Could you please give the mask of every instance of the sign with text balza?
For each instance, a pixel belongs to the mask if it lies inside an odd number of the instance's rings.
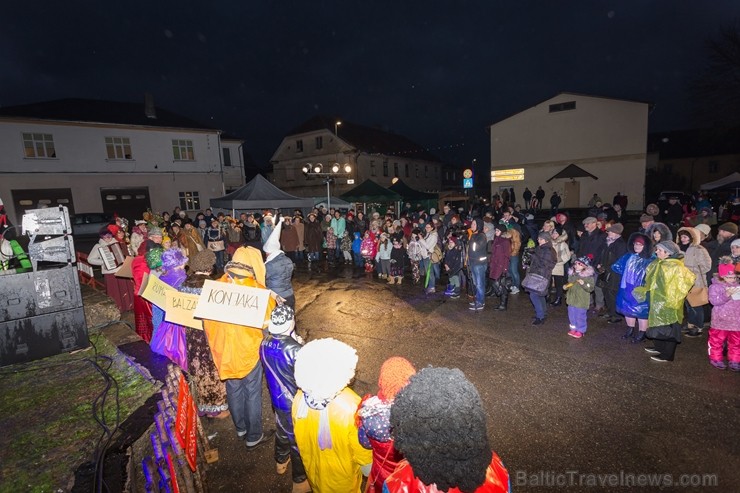
[[[213,320],[252,327],[263,328],[270,295],[270,290],[208,280],[204,284],[193,316],[197,318]]]
[[[165,320],[174,323],[195,329],[203,330],[202,320],[193,318],[193,314],[197,306],[199,295],[184,293],[171,289],[166,292],[165,309]]]

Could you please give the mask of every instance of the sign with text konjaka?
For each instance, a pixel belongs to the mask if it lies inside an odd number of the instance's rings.
[[[263,328],[270,295],[269,290],[210,280],[206,280],[193,316],[197,318],[213,320],[252,327]]]
[[[198,303],[199,296],[194,294],[184,293],[171,289],[166,292],[165,307],[165,320],[174,323],[195,329],[203,330],[203,326],[202,321],[193,317],[193,314]]]
[[[149,301],[164,310],[165,308],[166,293],[173,288],[162,281],[156,276],[151,274],[145,274],[138,294],[143,298]]]

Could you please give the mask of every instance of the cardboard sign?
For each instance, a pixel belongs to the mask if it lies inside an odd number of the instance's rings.
[[[140,290],[138,294],[142,297],[164,310],[165,308],[166,292],[172,289],[172,288],[155,276],[147,273],[143,278]]]
[[[131,256],[127,256],[124,260],[122,266],[114,273],[115,277],[133,279],[133,275],[131,266],[134,259],[135,258]]]
[[[197,295],[179,292],[173,289],[169,289],[166,294],[165,305],[165,320],[174,323],[195,329],[203,330],[203,324],[201,320],[192,318],[200,296]]]
[[[194,317],[259,328],[263,327],[268,305],[270,294],[269,290],[210,280],[206,280],[204,285],[195,310]]]

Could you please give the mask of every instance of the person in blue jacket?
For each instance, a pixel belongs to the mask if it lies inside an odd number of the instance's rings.
[[[362,237],[360,231],[354,231],[354,238],[352,244],[352,251],[354,262],[355,267],[364,267],[364,260],[361,254]]]
[[[649,296],[642,302],[636,300],[632,293],[633,289],[644,284],[647,267],[652,262],[652,249],[650,237],[645,234],[637,232],[630,236],[627,247],[628,252],[619,258],[611,267],[612,271],[622,276],[616,300],[616,311],[624,315],[628,328],[622,338],[626,340],[631,338],[630,342],[637,343],[645,339],[648,326],[648,316],[650,303]]]

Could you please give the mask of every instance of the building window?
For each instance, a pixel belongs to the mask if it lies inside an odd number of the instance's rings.
[[[407,163],[405,163],[405,177],[408,178],[410,177],[409,170],[409,164]]]
[[[450,179],[450,175],[449,171],[445,171],[445,178],[443,178],[447,181],[451,180]]]
[[[394,177],[398,177],[399,175],[399,166],[397,162],[394,162]]]
[[[297,140],[296,143],[296,152],[303,152],[303,141],[301,140]]]
[[[318,151],[319,150],[323,148],[323,137],[321,136],[317,136],[315,139],[315,147]]]
[[[179,161],[193,161],[195,160],[192,140],[176,139],[172,139],[173,156],[174,160]]]
[[[438,166],[434,166],[434,179],[439,178],[440,174],[440,170]]]
[[[389,164],[387,159],[386,158],[383,162],[383,176],[387,178],[388,174],[389,169],[388,164]]]
[[[179,198],[180,208],[183,210],[200,210],[200,200],[198,191],[190,191],[188,192],[179,192]]]
[[[370,168],[371,176],[376,176],[376,172],[375,165],[374,161],[370,161]]]
[[[426,178],[430,177],[428,175],[428,167],[426,164],[424,167],[424,177]]]
[[[663,167],[663,171],[666,173],[670,173],[669,174],[673,172],[673,164],[671,163],[664,163]]]
[[[719,161],[709,161],[708,165],[708,169],[709,173],[713,173],[713,174],[718,172],[719,165]]]
[[[549,112],[551,113],[564,111],[575,110],[576,108],[576,101],[570,101],[556,104],[549,105]]]
[[[224,166],[232,166],[230,148],[224,148],[222,149],[223,153],[223,158]]]
[[[420,176],[419,164],[415,165],[415,177],[417,178],[421,177]]]
[[[129,138],[123,137],[105,137],[106,151],[108,160],[133,160]]]
[[[55,148],[52,134],[32,133],[23,133],[24,152],[25,158],[56,158]]]

